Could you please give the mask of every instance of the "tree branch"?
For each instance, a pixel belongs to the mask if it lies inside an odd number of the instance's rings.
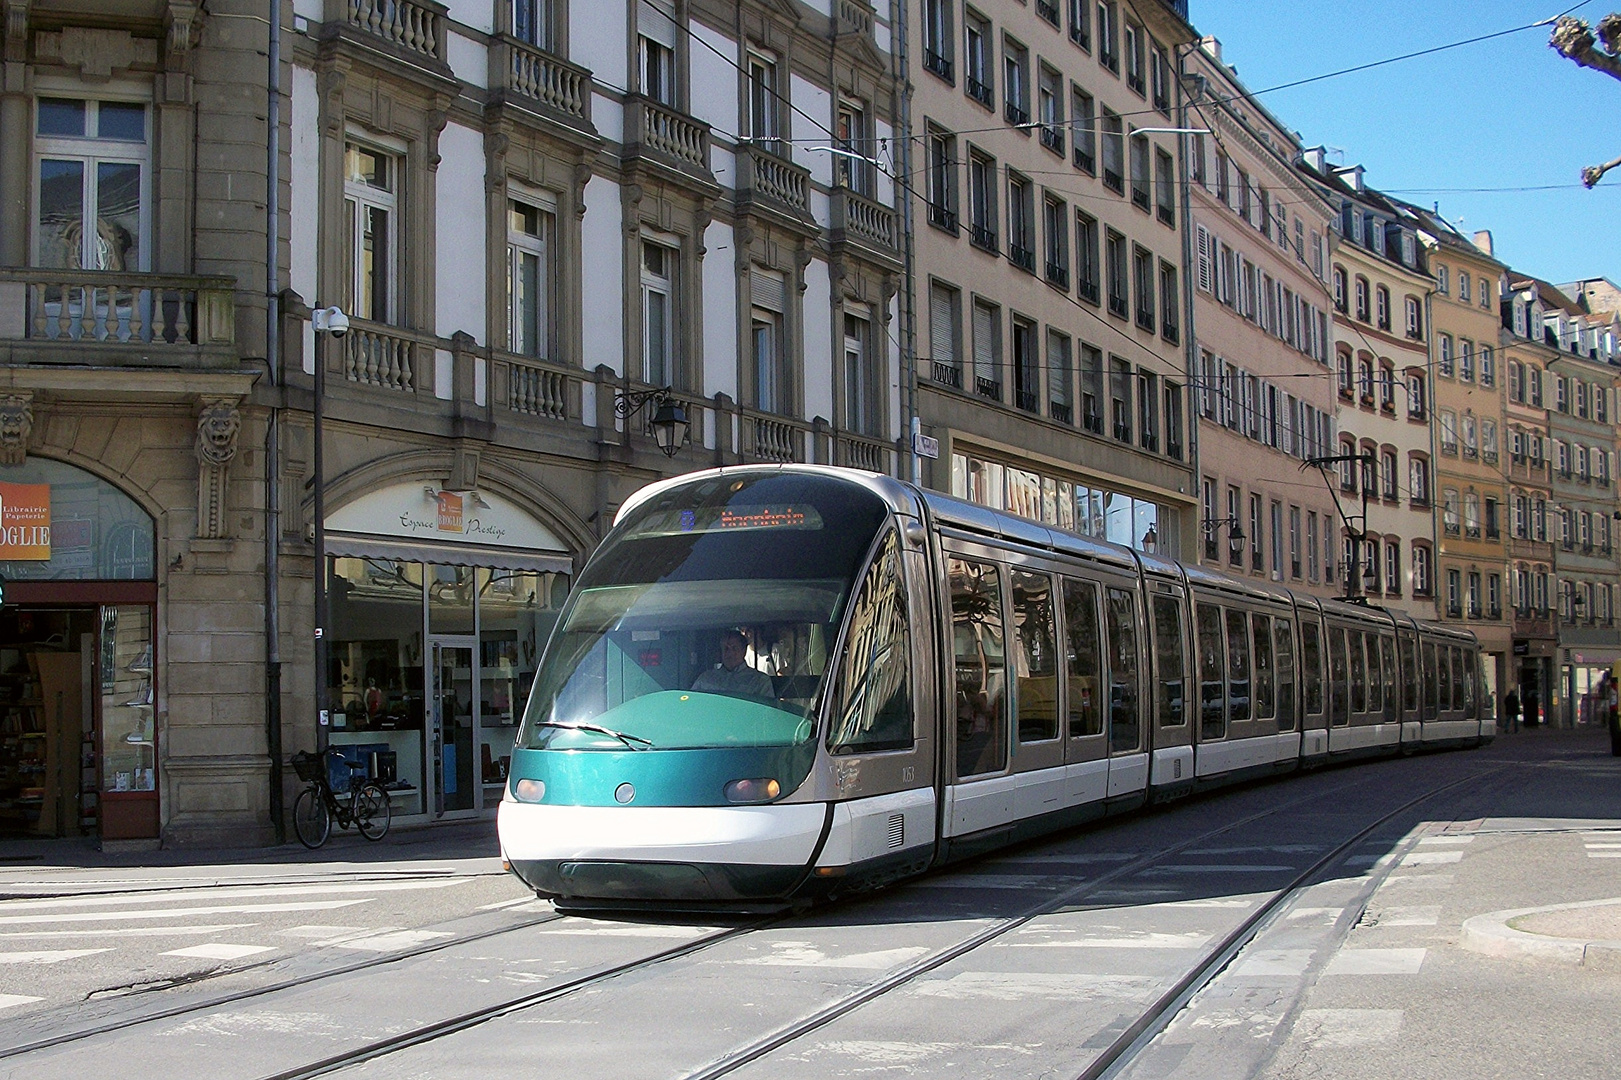
[[[1582,180],[1584,185],[1590,189],[1596,186],[1606,173],[1621,166],[1621,158],[1617,158],[1601,165],[1584,167],[1582,171]]]
[[[1621,81],[1621,56],[1616,52],[1621,43],[1621,14],[1613,13],[1601,19],[1596,38],[1594,31],[1585,20],[1565,15],[1558,19],[1550,36],[1550,47],[1560,54],[1580,66],[1603,72]]]

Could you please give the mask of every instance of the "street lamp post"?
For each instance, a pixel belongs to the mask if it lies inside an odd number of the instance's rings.
[[[685,408],[671,397],[671,387],[643,391],[621,391],[615,395],[614,408],[618,416],[627,420],[633,415],[649,409],[650,414],[644,421],[645,430],[652,434],[659,449],[668,457],[673,457],[689,439],[690,423]]]
[[[350,328],[348,318],[339,307],[314,310],[312,320],[316,333],[315,368],[313,385],[312,434],[314,582],[314,632],[315,696],[317,716],[316,739],[317,752],[324,753],[328,746],[329,726],[328,671],[328,625],[329,613],[324,516],[324,402],[327,337],[342,338]]]

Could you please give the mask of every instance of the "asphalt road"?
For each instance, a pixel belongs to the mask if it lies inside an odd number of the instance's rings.
[[[1621,974],[1462,949],[1462,922],[1487,912],[1621,896],[1621,866],[1600,840],[1621,827],[1621,767],[1599,735],[1540,731],[1505,737],[1486,749],[1372,763],[1236,788],[1020,847],[873,896],[772,922],[561,918],[500,872],[487,824],[392,837],[379,846],[338,845],[311,861],[300,851],[100,859],[90,854],[0,867],[0,1066],[16,1077],[281,1077],[325,1059],[341,1074],[451,1078],[509,1070],[545,1077],[1075,1077],[1128,1037],[1132,1023],[1256,916],[1253,940],[1178,998],[1165,1031],[1144,1036],[1117,1068],[1123,1076],[1342,1078],[1612,1075],[1620,1042],[1606,1021],[1621,1005]],[[1308,887],[1271,911],[1271,899],[1348,840]]]

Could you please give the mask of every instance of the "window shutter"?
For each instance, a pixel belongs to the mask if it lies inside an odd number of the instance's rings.
[[[1212,257],[1211,259],[1212,236],[1204,226],[1200,225],[1197,229],[1198,269],[1198,286],[1200,290],[1208,293],[1212,291],[1211,270]]]
[[[639,0],[638,9],[638,34],[673,51],[676,47],[676,28],[674,3],[669,0]]]
[[[995,375],[994,323],[992,311],[982,305],[976,305],[973,314],[973,339],[975,374],[980,377],[994,379]]]
[[[751,272],[751,286],[752,304],[782,314],[785,309],[785,282],[782,275],[756,269]]]
[[[933,363],[957,367],[957,358],[955,351],[955,332],[952,297],[946,290],[937,286],[931,292],[930,315],[930,342]]]

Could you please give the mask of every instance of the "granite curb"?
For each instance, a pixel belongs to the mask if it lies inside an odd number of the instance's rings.
[[[1621,897],[1581,902],[1497,911],[1470,918],[1463,923],[1461,944],[1464,949],[1485,955],[1507,958],[1528,958],[1608,972],[1621,972],[1621,939],[1589,940],[1526,932],[1509,925],[1513,920],[1544,913],[1582,910],[1603,907],[1621,907]]]

